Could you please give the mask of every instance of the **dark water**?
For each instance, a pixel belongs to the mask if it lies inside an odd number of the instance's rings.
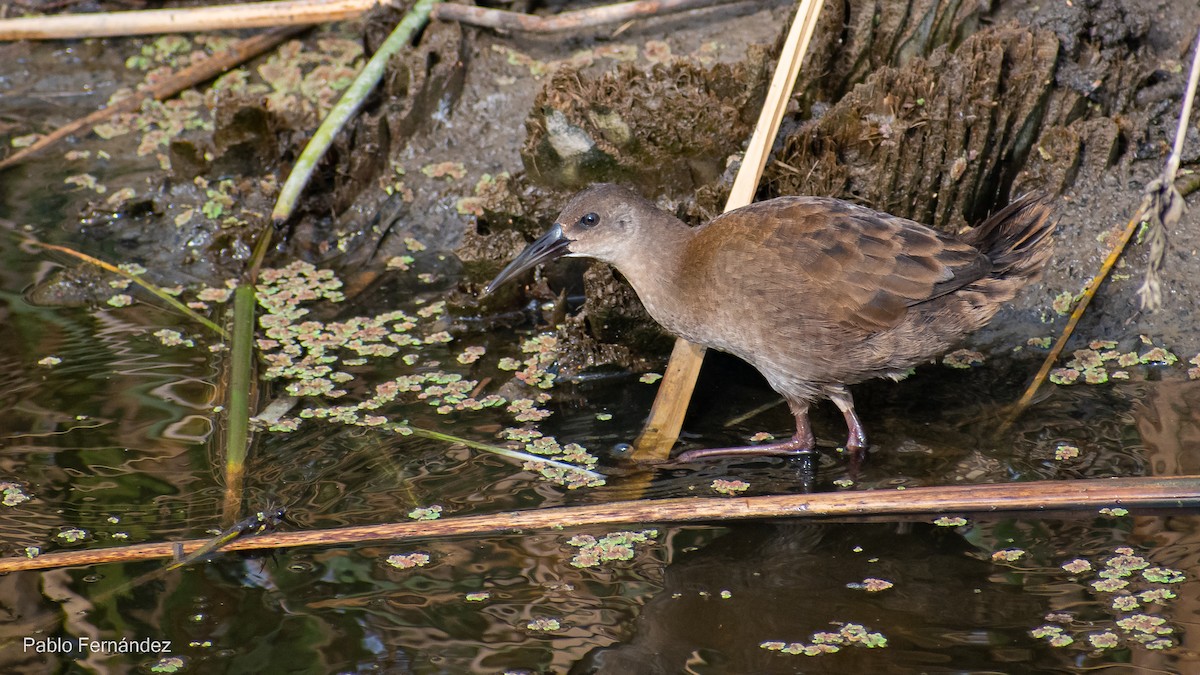
[[[928,672],[1082,672],[1111,665],[1115,672],[1195,672],[1200,541],[1195,514],[1181,513],[974,519],[962,527],[940,527],[928,522],[753,522],[725,525],[629,524],[659,532],[630,559],[582,569],[571,565],[574,534],[605,535],[597,528],[280,551],[272,557],[233,554],[163,574],[160,561],[14,573],[0,577],[0,663],[4,672],[148,671],[176,656],[184,672],[603,672],[607,673]],[[196,538],[226,523],[222,477],[212,454],[220,356],[207,351],[212,340],[167,311],[142,303],[126,308],[39,308],[21,294],[49,265],[38,252],[8,248],[3,267],[1,481],[16,483],[31,500],[0,509],[2,555]],[[815,489],[864,489],[976,482],[1196,473],[1200,388],[1178,379],[1055,389],[1010,430],[999,432],[1002,406],[1016,396],[1034,361],[1000,359],[966,372],[931,365],[904,382],[865,385],[856,392],[876,444],[874,455],[850,488],[845,461],[827,453]],[[615,476],[605,488],[570,491],[539,479],[512,461],[453,445],[359,428],[307,422],[291,434],[264,434],[250,457],[242,513],[273,503],[288,505],[295,527],[318,528],[405,520],[413,507],[442,505],[445,517],[628,498],[633,479]],[[636,435],[655,390],[632,375],[556,388],[542,431],[600,452]],[[758,430],[787,435],[791,419],[780,405],[729,428],[726,422],[775,398],[732,360],[714,359],[700,385],[686,439],[689,444],[740,443]],[[776,460],[662,471],[643,490],[646,497],[711,495],[714,478],[744,479],[750,495],[800,490],[795,469]],[[1114,595],[1090,586],[1120,547],[1185,577],[1181,582],[1155,583],[1133,574],[1128,593],[1168,588],[1179,597],[1145,602],[1138,611],[1112,609]],[[386,407],[388,415],[486,442],[512,421],[501,411],[438,417],[423,401]],[[763,649],[763,642],[814,644],[813,633],[842,631],[849,623],[885,637],[888,645],[806,657]],[[440,353],[447,369],[464,344],[488,344],[483,366],[452,366],[476,378],[501,356],[514,354],[521,335],[467,335]],[[171,641],[168,654],[63,651],[62,642],[80,638]],[[1147,649],[1115,622],[1138,613],[1163,618],[1162,649]],[[836,410],[823,407],[815,421],[818,437],[834,443],[843,432]],[[177,326],[196,339],[196,347],[163,347],[149,333]],[[428,553],[430,564],[405,571],[386,564],[389,554]],[[1030,631],[1057,624],[1075,643],[1056,648]],[[1088,646],[1088,636],[1112,633],[1118,645],[1102,651]],[[851,586],[871,577],[895,584],[877,593]],[[1054,449],[1067,444],[1080,447],[1081,457],[1056,461]],[[1060,566],[1080,557],[1092,563],[1089,573],[1070,573]],[[1024,550],[1015,562],[992,561],[994,551]],[[81,542],[67,543],[58,534],[75,527],[87,533]],[[37,364],[51,353],[63,359],[56,367]],[[387,367],[359,371],[365,381]]]

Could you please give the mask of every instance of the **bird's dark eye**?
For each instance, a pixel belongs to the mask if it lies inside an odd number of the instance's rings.
[[[588,213],[579,219],[579,225],[585,228],[589,228],[595,226],[599,221],[599,216],[595,213]]]

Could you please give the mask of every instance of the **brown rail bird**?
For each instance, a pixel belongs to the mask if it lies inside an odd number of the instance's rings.
[[[910,367],[939,355],[965,335],[984,326],[1004,302],[1037,277],[1051,253],[1054,224],[1049,206],[1036,196],[1018,199],[960,237],[947,236],[918,223],[832,198],[792,196],[756,203],[724,214],[694,229],[629,190],[605,183],[584,190],[571,199],[550,230],[523,250],[485,289],[485,294],[534,265],[562,256],[590,257],[614,265],[633,287],[651,316],[669,331],[692,342],[735,355],[753,365],[786,400],[796,420],[796,433],[790,440],[757,446],[693,450],[678,457],[682,462],[717,455],[780,455],[812,453],[815,445],[807,414],[813,400],[830,398],[842,412],[850,431],[845,446],[860,458],[868,442],[846,386],[877,377],[901,378]]]

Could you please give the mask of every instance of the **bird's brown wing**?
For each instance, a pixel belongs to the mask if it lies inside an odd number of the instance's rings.
[[[805,319],[864,333],[876,333],[897,325],[914,305],[948,294],[988,274],[992,262],[975,248],[912,221],[837,200],[813,197],[787,197],[760,203],[721,216],[705,226],[703,239],[725,250],[715,255],[727,261],[758,259],[758,278],[750,283],[756,295],[770,306],[799,308]],[[727,227],[731,223],[754,223],[753,231],[737,237],[734,231],[745,231],[745,227]]]

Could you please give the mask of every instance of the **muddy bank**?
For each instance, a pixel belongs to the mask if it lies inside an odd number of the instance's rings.
[[[792,5],[756,2],[637,22],[626,29],[537,38],[436,23],[425,31],[417,48],[393,59],[383,86],[325,160],[275,255],[340,268],[355,289],[398,274],[410,290],[445,288],[460,314],[562,321],[570,370],[662,358],[668,342],[621,280],[604,266],[561,266],[548,271],[546,280],[478,302],[479,286],[546,225],[573,189],[594,180],[615,180],[634,185],[693,224],[719,213],[770,74],[771,60]],[[1065,319],[1057,310],[1085,285],[1106,251],[1106,237],[1132,213],[1142,186],[1160,170],[1173,134],[1196,9],[1165,3],[1078,3],[1043,7],[1029,3],[851,3],[827,6],[758,196],[829,194],[957,231],[1026,190],[1056,193],[1061,223],[1057,253],[1043,281],[1023,293],[971,346],[1004,351],[1059,330]],[[70,192],[62,201],[62,226],[117,245],[117,250],[147,267],[163,285],[201,282],[216,286],[239,272],[281,181],[344,73],[375,47],[398,14],[382,9],[364,22],[322,29],[245,71],[245,89],[227,85],[184,96],[155,123],[167,138],[78,139],[71,149],[143,158],[88,167],[107,193]],[[1146,251],[1133,249],[1079,327],[1080,340],[1151,336],[1185,358],[1200,350],[1200,339],[1189,329],[1198,286],[1187,266],[1197,245],[1193,216],[1185,215],[1172,238],[1164,311],[1140,315],[1135,296]],[[138,53],[166,63],[158,40],[106,40],[80,46],[112,73],[104,86],[74,107],[83,111],[141,76],[119,65]],[[77,175],[59,155],[7,175],[6,216],[22,218],[17,195],[40,179],[60,180]],[[79,60],[45,45],[9,45],[9,56],[63,70]],[[385,261],[412,253],[411,239],[426,247],[408,271],[385,271]],[[7,79],[8,92],[36,88],[37,72],[32,67]],[[1185,165],[1200,154],[1199,134],[1187,151]],[[30,130],[13,122],[3,129],[13,137]]]

